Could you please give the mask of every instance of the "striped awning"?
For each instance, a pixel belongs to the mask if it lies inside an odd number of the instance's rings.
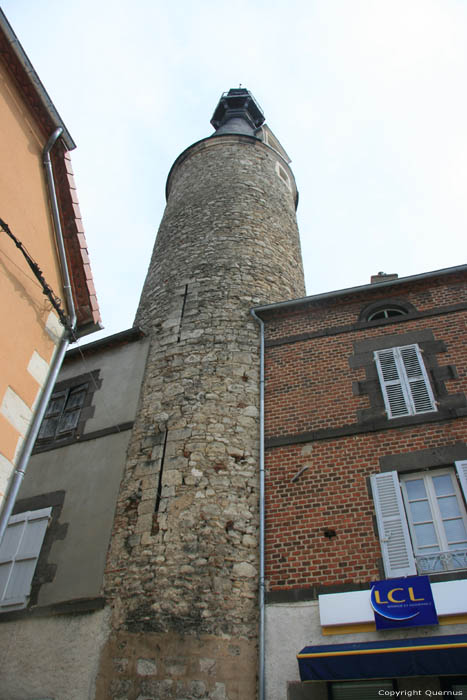
[[[379,678],[393,678],[411,676],[462,675],[466,673],[467,665],[467,635],[450,635],[444,636],[404,639],[359,643],[311,646],[306,647],[297,655],[301,680],[345,680]]]

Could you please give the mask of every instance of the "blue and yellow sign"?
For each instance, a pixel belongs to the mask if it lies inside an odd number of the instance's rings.
[[[438,619],[428,576],[415,576],[411,577],[372,582],[370,600],[375,615],[376,629],[390,629],[413,626],[438,624]]]

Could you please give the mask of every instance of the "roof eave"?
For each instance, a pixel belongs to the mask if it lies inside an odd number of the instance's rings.
[[[447,275],[467,272],[467,265],[456,266],[410,276],[394,279],[384,282],[380,282],[347,288],[291,300],[265,305],[252,307],[256,314],[269,311],[273,312],[279,310],[292,308],[353,294],[372,292],[382,288],[392,287]]]
[[[55,127],[60,127],[64,130],[61,136],[68,150],[72,150],[77,147],[75,143],[35,70],[30,61],[1,8],[0,9],[0,29],[4,34],[7,39],[12,53],[15,55],[25,74],[34,87],[36,93],[39,98],[42,105]]]

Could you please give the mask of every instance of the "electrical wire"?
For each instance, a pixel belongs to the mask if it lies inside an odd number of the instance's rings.
[[[39,266],[34,260],[23,244],[11,231],[8,225],[0,217],[0,227],[13,241],[18,249],[20,250],[29,266],[42,287],[43,294],[47,297],[58,315],[61,323],[70,333],[72,329],[69,321],[61,306],[62,303],[60,298],[54,293],[52,289],[47,283]]]

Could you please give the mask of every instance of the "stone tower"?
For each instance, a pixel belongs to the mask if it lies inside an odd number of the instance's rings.
[[[297,191],[285,152],[265,124],[262,112],[249,90],[238,88],[223,94],[212,119],[215,134],[190,146],[176,159],[167,180],[167,205],[157,237],[135,321],[152,339],[117,509],[107,568],[105,593],[113,602],[112,632],[104,653],[99,676],[97,697],[211,698],[215,700],[252,700],[256,697],[258,557],[259,331],[250,314],[251,306],[304,296],[304,284],[298,232],[295,215]],[[133,672],[132,690],[117,688],[112,666],[119,657]]]

